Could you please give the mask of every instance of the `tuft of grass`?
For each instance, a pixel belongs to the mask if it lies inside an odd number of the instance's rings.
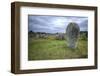
[[[39,39],[29,38],[28,43],[28,60],[44,60],[59,59],[67,59],[82,58],[87,58],[88,53],[87,46],[87,41],[85,40],[79,40],[78,45],[78,47],[74,49],[69,48],[68,49],[66,40],[59,40],[45,39]]]

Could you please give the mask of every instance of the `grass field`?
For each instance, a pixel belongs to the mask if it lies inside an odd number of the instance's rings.
[[[72,49],[67,47],[67,43],[66,40],[58,40],[44,39],[39,39],[29,38],[28,43],[28,60],[44,60],[59,59],[67,59],[82,58],[87,58],[88,53],[87,48],[87,41],[85,40],[79,40],[78,47],[76,49]]]

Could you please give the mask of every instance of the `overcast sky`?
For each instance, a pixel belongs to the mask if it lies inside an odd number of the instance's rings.
[[[86,17],[82,17],[68,16],[43,16],[29,15],[28,18],[28,31],[41,32],[51,33],[55,33],[60,32],[61,33],[65,33],[67,27],[70,22],[75,22],[79,25],[80,29],[80,31],[87,31],[88,27],[88,18]]]

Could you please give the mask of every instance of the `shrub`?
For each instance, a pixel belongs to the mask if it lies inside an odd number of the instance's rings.
[[[80,33],[80,39],[83,40],[87,40],[87,38],[86,33],[82,33],[81,35]]]

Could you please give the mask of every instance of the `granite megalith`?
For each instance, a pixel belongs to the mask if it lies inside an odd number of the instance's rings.
[[[66,30],[67,42],[67,46],[70,48],[76,48],[77,46],[79,36],[80,30],[79,25],[77,23],[73,22],[72,22],[70,23],[69,23]]]

